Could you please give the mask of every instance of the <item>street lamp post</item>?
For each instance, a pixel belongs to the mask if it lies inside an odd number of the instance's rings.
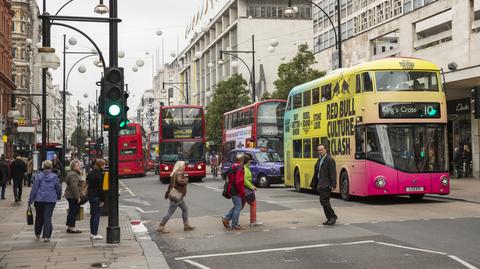
[[[184,88],[188,89],[188,82],[163,82],[162,85],[162,93],[165,93],[166,89],[165,90],[165,85],[169,85],[176,89],[177,90],[182,94],[184,101],[185,99],[185,104],[189,104],[188,95],[188,90],[186,90],[186,94],[182,91],[180,89],[177,85],[186,85],[186,87]],[[170,98],[168,95],[168,103],[170,103]]]

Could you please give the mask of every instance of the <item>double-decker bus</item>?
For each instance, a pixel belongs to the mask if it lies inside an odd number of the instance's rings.
[[[336,71],[321,78],[293,88],[289,94],[285,117],[285,185],[294,186],[297,190],[309,188],[317,157],[317,147],[320,143],[326,144],[337,165],[337,190],[345,201],[353,196],[408,195],[415,199],[420,199],[426,194],[449,194],[449,179],[447,161],[446,126],[447,122],[446,99],[442,86],[439,68],[430,62],[418,59],[406,58],[387,58]]]
[[[127,127],[119,130],[118,145],[119,158],[118,159],[118,173],[120,177],[131,176],[145,176],[147,172],[146,155],[146,135],[141,125],[134,123],[129,123]]]
[[[147,150],[147,169],[150,171],[154,170],[157,175],[158,172],[158,167],[159,149],[159,145],[158,141],[159,137],[158,135],[158,131],[152,131],[147,134],[147,146],[146,144]]]
[[[259,102],[231,111],[224,113],[224,125],[222,137],[222,152],[223,159],[227,157],[230,150],[237,148],[247,147],[251,148],[256,147],[272,149],[276,151],[283,158],[283,118],[286,104],[286,100],[267,100]]]
[[[168,183],[170,180],[170,174],[176,162],[181,160],[186,162],[185,172],[191,181],[201,181],[206,175],[206,169],[205,150],[206,146],[204,109],[200,106],[182,105],[176,106],[163,106],[160,108],[159,137],[159,146],[160,150],[159,159],[159,178],[162,183]]]

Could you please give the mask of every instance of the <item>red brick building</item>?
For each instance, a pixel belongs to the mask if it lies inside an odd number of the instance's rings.
[[[13,61],[12,56],[12,41],[11,37],[13,18],[14,13],[12,11],[10,1],[6,0],[0,0],[0,121],[0,133],[2,137],[5,133],[8,120],[7,114],[10,109],[10,97],[8,94],[12,93],[17,88],[12,80],[12,65]],[[8,158],[12,158],[12,143],[10,139],[7,143],[0,142],[0,154],[5,154]]]

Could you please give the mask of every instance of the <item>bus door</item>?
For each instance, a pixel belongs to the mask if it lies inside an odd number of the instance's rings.
[[[365,127],[356,125],[355,130],[355,146],[354,159],[349,168],[351,172],[349,186],[350,190],[355,190],[355,194],[351,191],[351,194],[360,196],[367,195],[368,191],[368,184],[366,184],[367,177],[366,176],[366,138]],[[339,187],[341,187],[342,182],[339,182]]]

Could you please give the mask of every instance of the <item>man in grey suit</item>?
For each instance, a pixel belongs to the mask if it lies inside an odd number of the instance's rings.
[[[315,165],[313,177],[310,186],[313,189],[318,191],[320,195],[320,202],[323,208],[327,221],[322,224],[324,225],[332,226],[336,223],[337,217],[330,203],[330,199],[331,191],[336,188],[336,165],[335,161],[327,152],[325,145],[320,144],[317,149],[319,154],[319,158]]]

